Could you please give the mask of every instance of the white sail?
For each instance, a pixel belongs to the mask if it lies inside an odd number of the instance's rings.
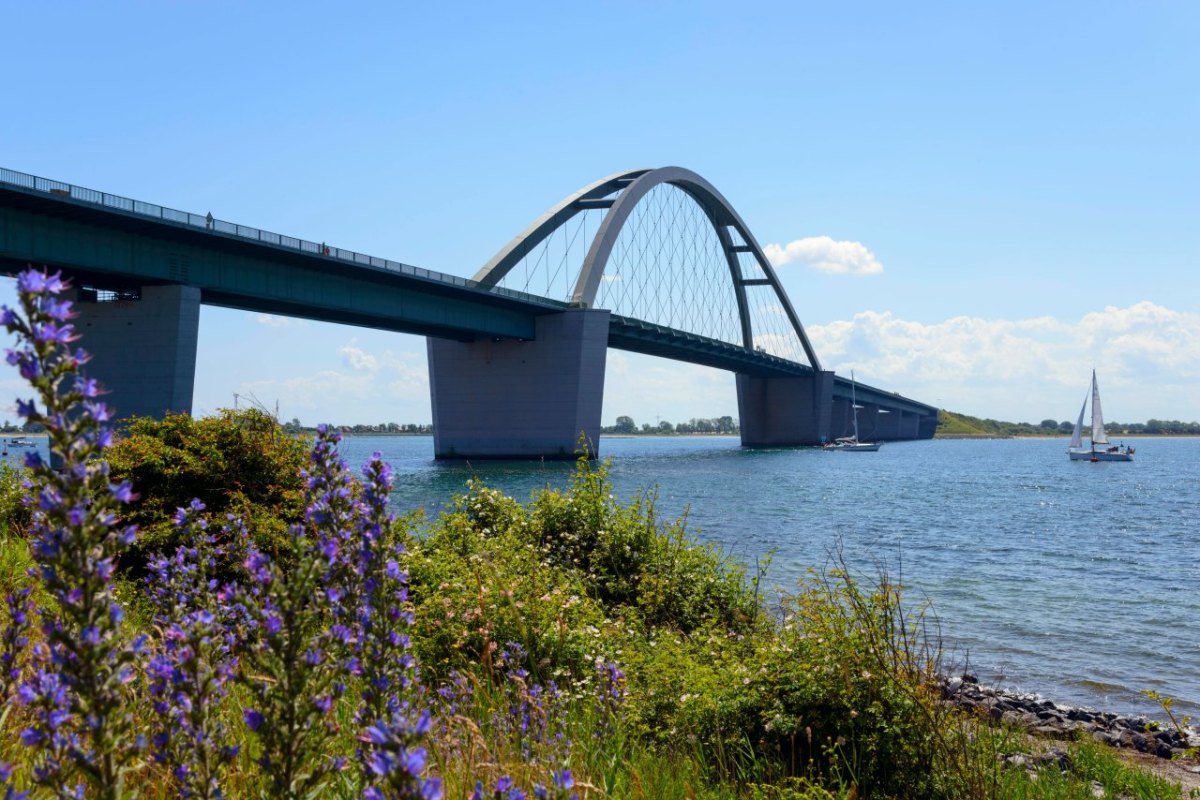
[[[1093,369],[1092,394],[1092,434],[1091,439],[1093,446],[1109,443],[1104,426],[1102,411],[1095,371]]]
[[[1069,443],[1069,448],[1074,449],[1078,449],[1082,448],[1082,431],[1083,421],[1087,404],[1087,398],[1086,395],[1082,406]]]

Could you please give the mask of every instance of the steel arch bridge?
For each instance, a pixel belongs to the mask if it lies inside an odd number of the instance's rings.
[[[506,245],[471,280],[482,289],[537,295],[570,308],[537,334],[541,349],[507,346],[499,339],[482,347],[430,341],[430,366],[438,455],[502,455],[529,450],[547,454],[554,446],[538,437],[547,419],[556,419],[561,431],[598,433],[606,345],[735,371],[743,445],[756,446],[815,444],[849,432],[852,398],[849,383],[825,371],[767,256],[740,215],[710,182],[681,166],[620,171],[588,185],[553,205]],[[933,434],[937,411],[897,395],[862,386],[859,392],[864,427],[881,438],[916,438]],[[511,399],[503,412],[516,432],[494,451],[481,444],[484,433],[474,426],[480,394]],[[566,408],[553,408],[544,398],[563,391],[573,398]],[[530,371],[530,361],[548,365],[544,372]]]
[[[551,207],[483,266],[473,278],[483,289],[504,286],[568,301],[574,308],[605,308],[624,317],[722,341],[820,370],[820,363],[798,317],[765,254],[744,221],[717,189],[696,173],[678,166],[618,172],[583,188]],[[588,237],[589,216],[599,216]]]

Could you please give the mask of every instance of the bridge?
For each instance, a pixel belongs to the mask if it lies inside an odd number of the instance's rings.
[[[84,346],[94,354],[89,370],[110,389],[109,400],[124,417],[191,411],[200,303],[427,336],[436,456],[440,457],[572,457],[580,433],[598,442],[607,347],[694,363],[735,372],[743,445],[754,447],[812,445],[849,433],[853,393],[862,431],[880,440],[930,438],[937,424],[935,407],[824,371],[797,315],[762,249],[738,214],[713,186],[690,170],[670,167],[619,172],[585,187],[549,208],[470,279],[0,168],[0,268],[11,274],[31,263],[60,270],[73,278]]]

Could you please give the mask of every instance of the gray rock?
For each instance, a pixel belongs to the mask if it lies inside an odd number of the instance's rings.
[[[1054,747],[1041,754],[1038,758],[1039,762],[1045,765],[1053,765],[1062,771],[1068,771],[1071,766],[1071,760],[1067,752],[1057,747]]]
[[[1086,723],[1090,723],[1096,721],[1096,716],[1092,713],[1084,709],[1072,708],[1067,711],[1068,719],[1074,720]]]
[[[1031,765],[1031,758],[1027,754],[1021,753],[1011,753],[1009,754],[1001,754],[999,758],[1002,764],[1010,767],[1019,768],[1027,767]]]
[[[1149,740],[1142,733],[1128,729],[1121,732],[1118,736],[1118,741],[1122,747],[1135,749],[1141,752],[1147,752],[1149,749]]]
[[[945,679],[942,686],[946,702],[1003,724],[1024,728],[1032,733],[1048,737],[1063,738],[1076,731],[1086,732],[1093,739],[1115,747],[1124,747],[1166,758],[1182,752],[1188,746],[1200,746],[1200,728],[1191,729],[1186,736],[1174,730],[1158,730],[1160,724],[1143,717],[1130,717],[1108,712],[1059,705],[1031,694],[1021,694],[979,684],[973,675],[965,674],[960,677]]]

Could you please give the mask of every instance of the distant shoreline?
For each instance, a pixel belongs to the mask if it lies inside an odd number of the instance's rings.
[[[1064,434],[1054,435],[1011,434],[971,433],[950,433],[946,434],[935,434],[934,439],[939,440],[964,439],[1054,439],[1069,440],[1069,436]],[[1200,438],[1198,434],[1158,434],[1141,433],[1137,434],[1117,434],[1112,437],[1117,440],[1134,439],[1182,438],[1195,439]],[[1089,444],[1090,440],[1084,438],[1085,445]]]

